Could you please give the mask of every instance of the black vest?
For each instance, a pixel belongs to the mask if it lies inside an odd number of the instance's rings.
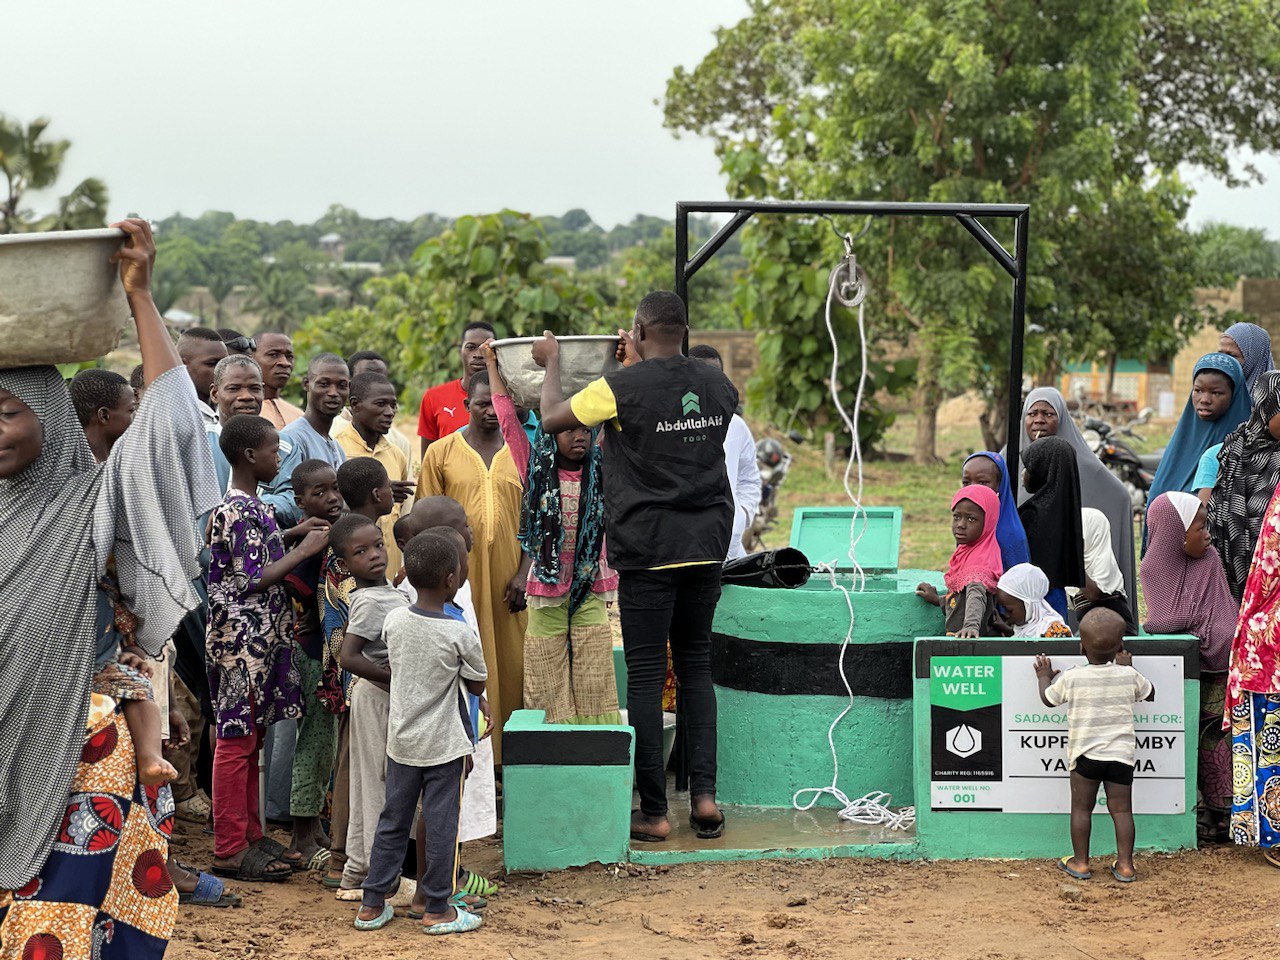
[[[720,371],[705,362],[679,357],[646,360],[605,377],[616,399],[620,431],[607,425],[604,429],[605,496],[609,563],[618,570],[633,570],[697,561],[722,561],[727,554],[733,519],[733,499],[725,465],[723,443],[739,398],[735,387]]]

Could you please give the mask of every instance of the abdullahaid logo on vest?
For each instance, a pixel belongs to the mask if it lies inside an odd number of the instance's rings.
[[[691,391],[680,397],[680,414],[685,418],[672,421],[658,421],[655,427],[655,432],[689,432],[704,429],[712,426],[717,427],[723,424],[723,416],[715,415],[705,417],[701,416],[701,403],[699,395]],[[685,439],[706,439],[702,437]]]

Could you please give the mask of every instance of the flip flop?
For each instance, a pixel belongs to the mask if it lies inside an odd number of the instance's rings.
[[[483,922],[480,917],[463,909],[455,907],[456,916],[454,920],[447,922],[424,927],[424,933],[431,936],[438,936],[459,933],[471,932],[479,928]]]
[[[372,920],[363,920],[359,919],[358,914],[354,922],[355,929],[362,931],[372,931],[380,929],[388,924],[394,916],[394,910],[389,903],[384,903],[383,909],[379,916]]]
[[[292,878],[293,872],[291,868],[285,871],[269,871],[266,866],[278,859],[260,848],[250,847],[246,851],[239,867],[220,867],[215,864],[212,868],[212,872],[219,877],[225,877],[247,882],[282,882]]]
[[[1280,868],[1280,861],[1270,848],[1264,848],[1262,851],[1262,856],[1267,863],[1274,867]]]
[[[218,908],[238,907],[242,904],[239,895],[226,891],[225,883],[220,879],[206,872],[178,865],[196,875],[197,881],[195,890],[191,892],[179,892],[179,903],[185,904]]]
[[[1127,877],[1122,875],[1118,872],[1118,860],[1112,862],[1110,869],[1111,873],[1115,880],[1122,883],[1133,883],[1137,878],[1136,874]]]
[[[689,824],[699,839],[716,839],[723,835],[725,824],[725,818],[722,810],[720,819],[715,821],[699,818],[691,812],[689,818]]]
[[[630,833],[630,839],[637,842],[654,843],[659,843],[664,842],[669,838],[657,836],[639,831],[632,830]]]
[[[322,847],[308,860],[291,863],[292,868],[297,872],[319,871],[326,868],[331,858],[331,851]],[[286,859],[285,862],[291,862]]]
[[[1092,878],[1092,871],[1084,872],[1076,871],[1067,865],[1072,858],[1069,856],[1064,856],[1057,861],[1057,867],[1064,872],[1075,879],[1080,880],[1087,880]]]
[[[331,876],[327,872],[319,881],[323,887],[336,890],[340,888],[342,884],[342,874],[335,877]]]

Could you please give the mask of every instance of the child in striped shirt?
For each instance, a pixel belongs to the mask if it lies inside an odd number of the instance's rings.
[[[1110,867],[1115,880],[1126,883],[1136,879],[1133,861],[1135,830],[1132,809],[1132,786],[1136,756],[1136,743],[1133,704],[1154,698],[1154,686],[1132,667],[1132,656],[1123,650],[1124,618],[1108,608],[1094,608],[1080,622],[1081,651],[1089,663],[1060,672],[1054,670],[1048,657],[1038,655],[1034,663],[1042,702],[1049,707],[1067,706],[1069,764],[1071,791],[1071,836],[1074,856],[1060,858],[1058,867],[1076,879],[1090,879],[1089,848],[1091,821],[1100,782],[1105,788],[1108,809],[1116,830],[1117,859]]]

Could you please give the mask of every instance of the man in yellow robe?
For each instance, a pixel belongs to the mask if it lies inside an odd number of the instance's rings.
[[[418,479],[416,498],[441,495],[452,497],[464,507],[473,532],[469,579],[488,673],[486,693],[497,728],[493,734],[495,763],[501,765],[501,731],[512,712],[522,707],[524,640],[527,619],[525,595],[529,564],[518,543],[523,488],[511,454],[503,440],[491,397],[487,372],[471,376],[466,403],[470,415],[467,428],[432,443],[427,450]]]

